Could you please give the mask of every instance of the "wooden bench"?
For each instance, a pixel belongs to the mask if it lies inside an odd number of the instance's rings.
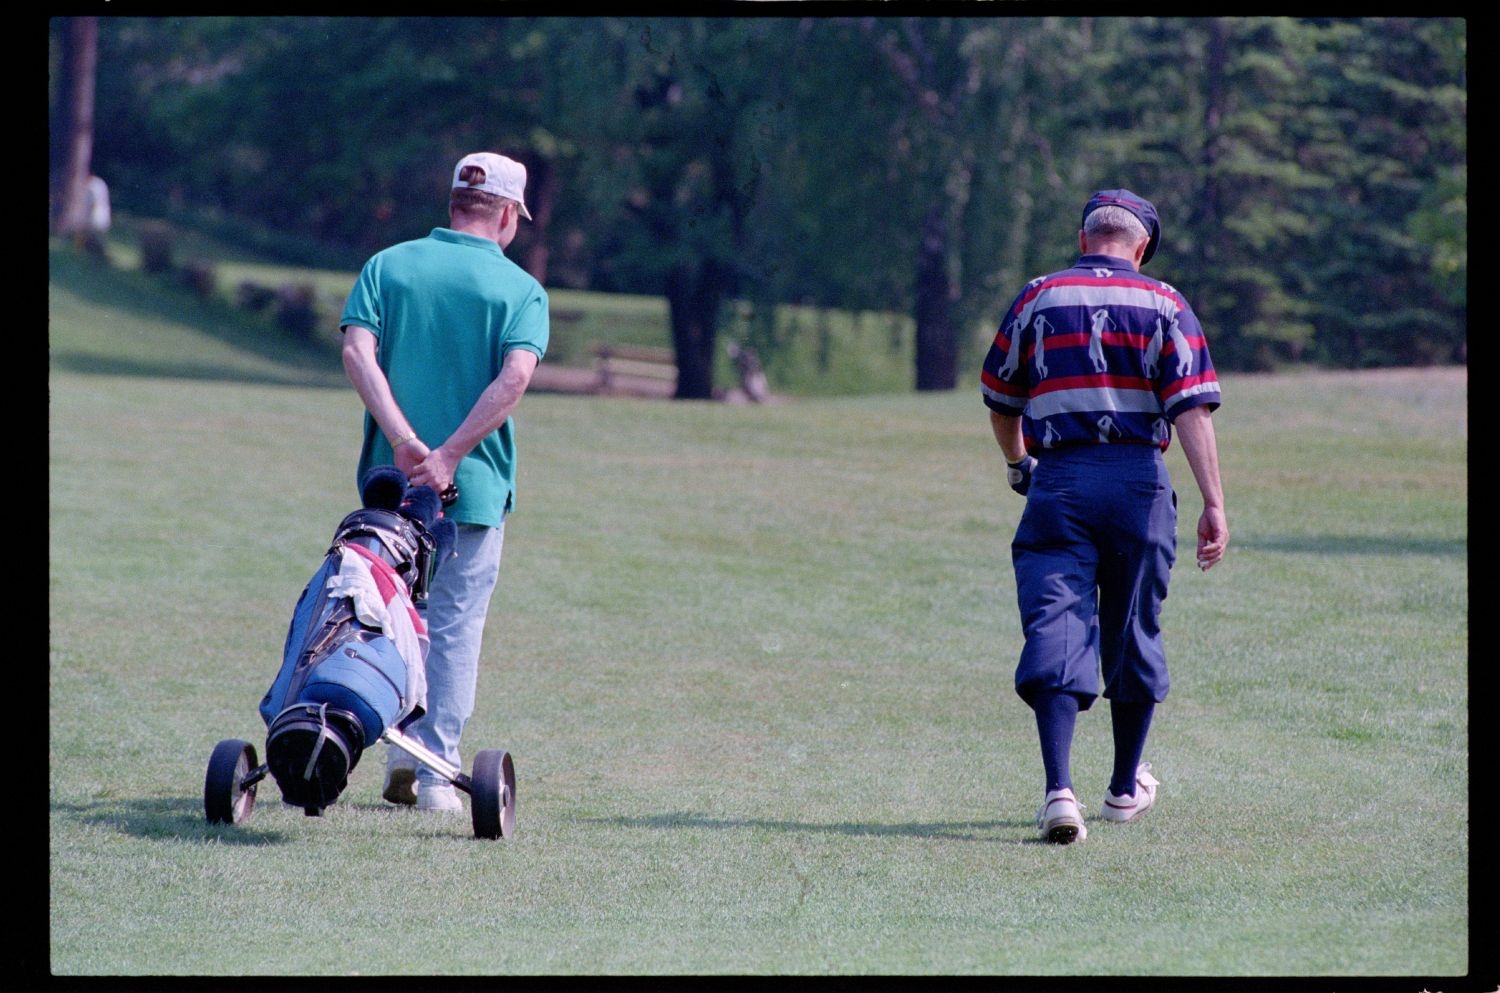
[[[602,393],[615,392],[625,385],[622,380],[648,380],[674,388],[678,373],[674,352],[670,349],[628,345],[596,344],[592,350],[595,368],[598,375],[598,391]]]

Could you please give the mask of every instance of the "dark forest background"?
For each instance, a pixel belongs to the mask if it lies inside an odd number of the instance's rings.
[[[1217,366],[1258,371],[1299,363],[1359,368],[1466,361],[1466,21],[1454,18],[1118,17],[843,18],[760,16],[699,18],[52,18],[48,28],[53,231],[75,224],[78,186],[91,170],[109,181],[116,208],[142,216],[189,217],[292,262],[355,268],[369,252],[441,224],[452,163],[469,150],[502,150],[528,165],[531,214],[510,254],[548,286],[663,296],[669,303],[682,395],[707,394],[721,313],[733,300],[903,312],[916,319],[916,388],[949,389],[970,378],[960,369],[1024,280],[1072,262],[1081,205],[1092,190],[1125,186],[1155,201],[1163,220],[1163,244],[1147,271],[1184,289],[1211,336]],[[757,346],[774,350],[778,334],[768,327]]]

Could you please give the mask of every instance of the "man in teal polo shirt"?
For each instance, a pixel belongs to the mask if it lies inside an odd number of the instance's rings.
[[[465,156],[455,168],[449,206],[450,226],[379,252],[365,264],[341,316],[343,366],[367,410],[356,483],[372,465],[396,464],[414,485],[429,485],[441,493],[456,485],[458,498],[444,513],[458,524],[456,559],[443,563],[431,588],[425,616],[432,642],[427,662],[427,713],[407,729],[420,743],[455,766],[461,766],[459,738],[473,710],[483,627],[499,571],[505,520],[515,504],[516,452],[512,415],[549,341],[548,296],[538,282],[504,255],[522,217],[531,218],[524,203],[525,167],[501,154],[482,152]],[[384,794],[387,800],[428,810],[462,811],[458,790],[397,748],[389,749]]]

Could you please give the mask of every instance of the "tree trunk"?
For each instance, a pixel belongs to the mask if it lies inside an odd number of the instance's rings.
[[[916,345],[916,388],[920,391],[952,390],[957,384],[957,345],[951,313],[951,294],[947,263],[948,232],[942,203],[935,203],[928,209],[922,230],[918,254],[915,293]]]
[[[530,243],[526,251],[524,269],[540,283],[546,284],[549,258],[550,226],[556,197],[556,171],[549,160],[533,160],[529,173],[528,209],[532,216]]]
[[[91,168],[98,25],[98,17],[71,17],[63,33],[62,57],[64,64],[63,78],[67,89],[58,96],[63,102],[62,127],[66,136],[62,162],[54,180],[52,212],[53,233],[61,235],[83,234],[87,226],[87,185]]]
[[[1191,219],[1192,229],[1206,234],[1198,252],[1205,261],[1212,262],[1220,257],[1218,240],[1214,233],[1224,231],[1220,218],[1222,208],[1218,166],[1223,142],[1223,121],[1227,112],[1228,26],[1225,18],[1211,18],[1207,25],[1209,34],[1207,60],[1204,68],[1207,94],[1203,123],[1204,143],[1201,156],[1204,184],[1197,202],[1196,216]]]
[[[669,303],[670,319],[678,370],[675,399],[713,399],[713,362],[719,312],[727,274],[719,264],[710,260],[698,266],[682,265],[675,267],[668,276],[666,294]]]

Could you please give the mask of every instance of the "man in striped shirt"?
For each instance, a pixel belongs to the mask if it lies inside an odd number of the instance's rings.
[[[1186,301],[1173,287],[1138,272],[1161,242],[1155,206],[1126,189],[1097,192],[1086,204],[1078,237],[1081,256],[1071,268],[1030,281],[1007,312],[982,367],[981,389],[1012,488],[1028,498],[1011,547],[1025,641],[1016,673],[1016,691],[1035,712],[1047,782],[1038,825],[1046,841],[1079,842],[1088,834],[1071,782],[1070,751],[1076,717],[1101,694],[1110,700],[1115,764],[1100,816],[1115,822],[1131,821],[1154,805],[1158,782],[1141,759],[1155,704],[1166,698],[1169,683],[1159,619],[1176,553],[1176,500],[1162,455],[1176,431],[1204,502],[1197,529],[1197,565],[1206,571],[1222,558],[1229,538],[1211,414],[1222,399],[1202,329]]]

